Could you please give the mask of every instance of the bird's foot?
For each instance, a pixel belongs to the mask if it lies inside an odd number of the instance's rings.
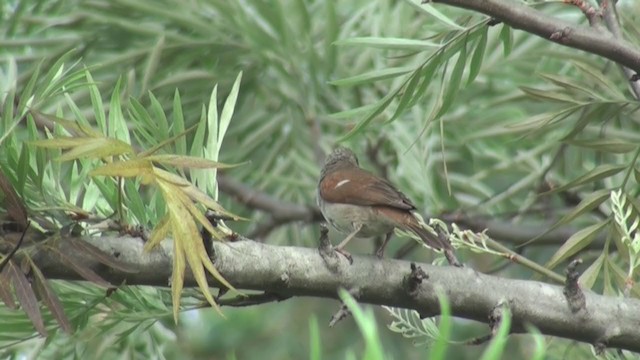
[[[335,247],[334,250],[335,252],[340,254],[346,258],[349,262],[349,264],[353,264],[353,259],[350,253],[340,247]]]
[[[382,259],[384,256],[384,248],[382,247],[376,250],[375,254],[378,259]]]

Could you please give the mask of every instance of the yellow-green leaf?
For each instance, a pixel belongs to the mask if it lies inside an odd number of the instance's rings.
[[[153,166],[153,172],[157,180],[172,184],[176,186],[183,187],[188,187],[193,185],[185,179],[181,177],[159,168]]]
[[[35,146],[52,149],[64,149],[71,148],[88,144],[94,142],[96,138],[76,137],[58,137],[54,138],[30,141],[28,143]]]
[[[201,168],[199,169],[214,168],[221,169],[235,167],[242,164],[227,164],[214,161],[199,157],[190,156],[174,155],[152,155],[145,157],[145,159],[156,162],[183,168]]]
[[[144,246],[144,251],[149,251],[158,245],[162,240],[166,238],[170,228],[170,215],[165,215],[161,220],[154,228],[148,240]]]
[[[85,157],[88,158],[95,158],[97,159],[115,155],[119,155],[133,152],[132,147],[128,144],[117,139],[103,138],[84,138],[87,140],[85,144],[77,146],[62,155],[59,159],[61,161],[67,161]]]
[[[550,269],[555,267],[561,262],[584,248],[590,244],[602,229],[604,229],[609,223],[609,219],[590,226],[579,231],[572,235],[556,252],[545,266]]]
[[[151,162],[146,159],[139,159],[137,158],[125,161],[117,161],[106,164],[95,169],[89,172],[90,176],[134,177],[139,176],[143,178],[143,183],[148,184],[155,178]]]

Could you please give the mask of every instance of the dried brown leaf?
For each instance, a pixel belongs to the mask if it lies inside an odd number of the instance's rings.
[[[68,267],[74,271],[83,278],[88,281],[95,283],[95,284],[103,287],[108,288],[115,287],[110,283],[104,279],[90,268],[85,265],[73,260],[72,258],[56,249],[52,249],[59,255],[62,262]]]
[[[72,327],[65,313],[59,298],[58,297],[51,287],[49,283],[40,270],[30,258],[31,268],[34,275],[35,282],[34,283],[36,291],[63,330],[70,335],[73,331]]]
[[[47,336],[47,331],[45,327],[36,296],[35,292],[24,273],[20,270],[19,266],[12,261],[10,261],[7,266],[7,271],[9,271],[9,275],[18,300],[22,308],[25,312],[38,332],[43,336]]]
[[[11,291],[11,284],[9,274],[9,270],[0,272],[0,298],[7,307],[13,310],[17,309],[17,305],[15,302],[13,294]]]
[[[5,199],[6,207],[9,217],[14,221],[21,226],[21,229],[25,229],[27,225],[27,213],[26,208],[23,201],[18,195],[9,180],[0,169],[0,189],[5,195]]]
[[[83,253],[87,254],[97,261],[114,269],[127,273],[135,273],[139,272],[139,269],[124,263],[115,259],[111,255],[95,246],[87,242],[80,239],[74,238],[70,238],[69,241],[72,247]]]

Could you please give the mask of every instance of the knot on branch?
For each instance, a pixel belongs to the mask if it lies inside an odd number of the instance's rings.
[[[421,267],[412,262],[410,265],[411,270],[410,274],[405,277],[404,280],[405,286],[410,296],[415,296],[418,291],[419,286],[422,284],[423,280],[429,279],[429,277],[424,271]]]
[[[574,314],[584,309],[586,312],[586,299],[584,294],[579,286],[578,281],[580,274],[576,269],[578,265],[582,263],[582,259],[574,259],[568,266],[566,270],[566,281],[563,293],[569,305],[570,309]]]
[[[550,36],[549,39],[556,42],[561,43],[566,43],[568,39],[571,34],[572,30],[570,27],[566,27],[562,29],[554,31]]]

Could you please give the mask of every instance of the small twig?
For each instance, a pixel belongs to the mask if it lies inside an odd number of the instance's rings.
[[[243,307],[259,305],[272,302],[280,302],[291,298],[291,296],[286,296],[271,292],[265,292],[258,294],[253,294],[242,296],[237,296],[233,298],[227,299],[218,299],[217,301],[219,305],[224,306],[239,307]]]
[[[329,323],[329,327],[333,327],[336,323],[347,317],[351,315],[351,312],[346,305],[347,304],[342,303],[340,308],[332,317]],[[356,300],[359,296],[359,289],[355,288],[348,291]]]
[[[492,310],[488,318],[488,323],[490,328],[490,332],[489,334],[474,338],[465,342],[466,344],[471,345],[478,345],[483,344],[493,339],[499,327],[502,320],[502,312],[506,305],[503,301],[500,301]]]
[[[31,221],[27,221],[26,225],[19,240],[13,248],[5,257],[0,263],[0,272],[2,272],[7,263],[8,263],[18,250],[22,244],[25,236],[29,227],[30,227]]]
[[[578,281],[580,274],[576,269],[578,265],[582,263],[582,259],[579,258],[572,261],[568,266],[566,270],[566,282],[563,291],[565,297],[572,312],[572,313],[576,313],[582,310],[586,310],[586,298],[579,286]]]
[[[601,11],[607,27],[616,39],[622,39],[623,35],[619,23],[615,4],[607,0],[603,0],[601,4]],[[628,67],[620,65],[621,68],[626,77],[629,79],[632,90],[636,99],[640,99],[640,82],[638,82],[639,74]]]

